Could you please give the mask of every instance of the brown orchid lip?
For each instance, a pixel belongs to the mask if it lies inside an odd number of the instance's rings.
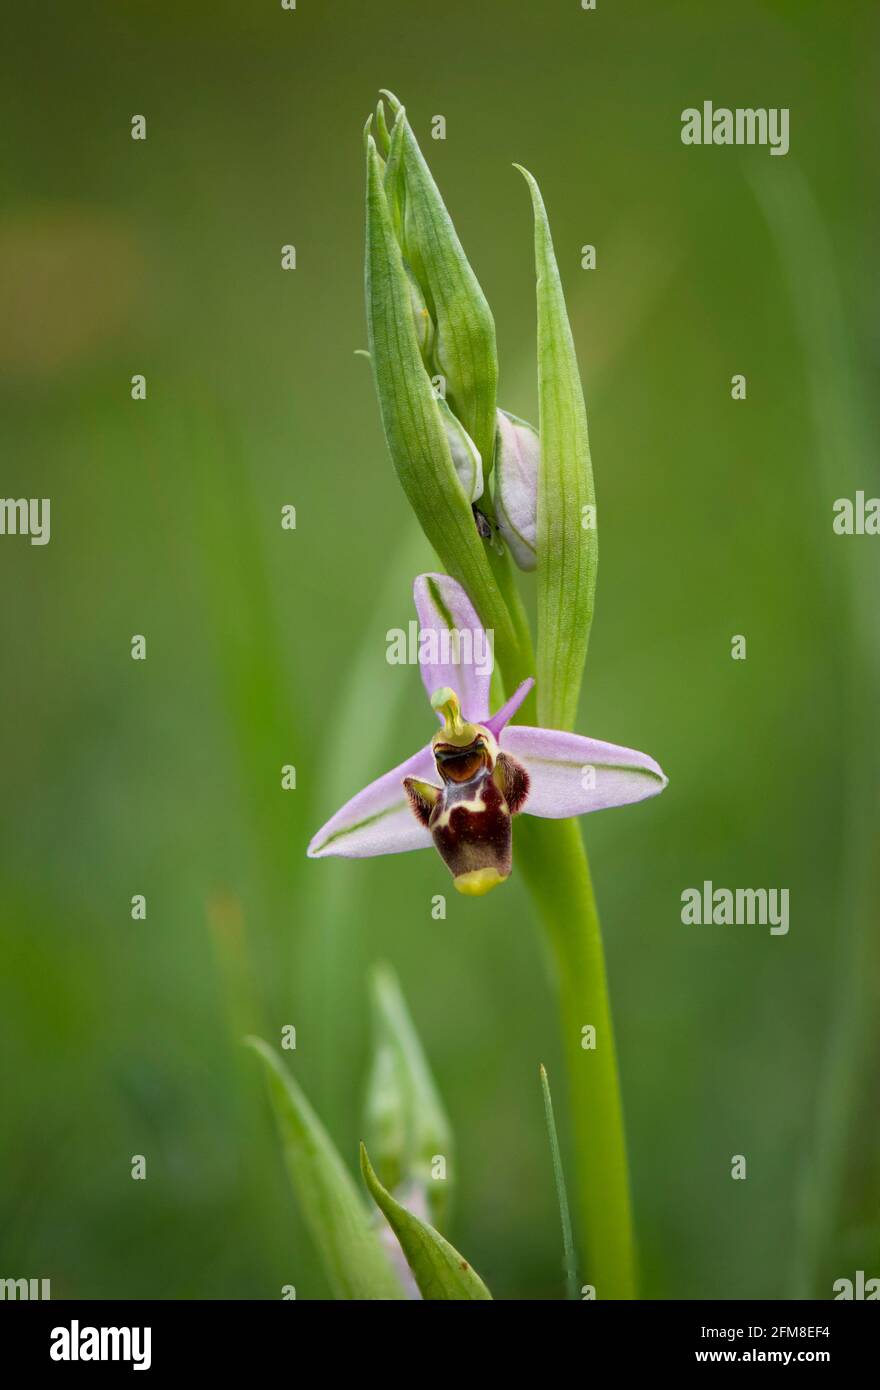
[[[481,769],[489,767],[489,756],[483,736],[478,736],[472,743],[464,747],[446,744],[439,744],[434,747],[434,757],[441,775],[448,777],[455,781],[467,781],[478,773]]]

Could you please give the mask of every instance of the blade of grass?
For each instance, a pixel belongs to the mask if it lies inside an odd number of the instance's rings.
[[[548,1077],[545,1067],[542,1063],[539,1069],[547,1128],[562,1229],[564,1266],[567,1298],[571,1300],[579,1300],[575,1251],[569,1205]]]

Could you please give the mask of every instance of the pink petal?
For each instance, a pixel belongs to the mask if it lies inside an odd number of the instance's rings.
[[[412,776],[431,781],[437,778],[433,756],[429,744],[407,760],[364,788],[346,803],[314,836],[308,848],[308,856],[314,858],[336,855],[353,859],[408,851],[429,847],[432,843],[430,832],[419,823],[411,809],[402,784],[404,776]]]
[[[667,779],[657,763],[647,755],[638,751],[571,733],[512,724],[505,729],[500,740],[500,747],[514,756],[526,767],[531,779],[529,794],[523,809],[525,813],[548,818],[562,818],[635,802],[657,794],[667,785]]]
[[[493,661],[491,647],[475,610],[462,586],[449,576],[442,574],[426,574],[417,577],[414,583],[414,597],[421,631],[420,642],[421,675],[429,698],[441,687],[449,687],[458,695],[464,717],[471,722],[483,723],[489,711],[489,687]],[[426,652],[428,659],[421,663],[421,654],[429,646],[435,650]]]

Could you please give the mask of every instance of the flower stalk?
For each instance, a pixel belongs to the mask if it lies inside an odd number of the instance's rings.
[[[575,1161],[574,1201],[583,1252],[583,1274],[600,1299],[631,1299],[637,1296],[636,1260],[622,1103],[601,931],[588,860],[579,826],[575,821],[549,822],[532,820],[522,827],[517,852],[531,895],[551,945],[559,993],[564,1058],[567,1072]],[[583,1026],[595,1027],[596,1050],[583,1049]]]

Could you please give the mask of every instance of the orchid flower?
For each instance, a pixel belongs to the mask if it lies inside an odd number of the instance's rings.
[[[489,712],[490,672],[462,659],[468,648],[480,650],[473,637],[482,631],[477,615],[462,586],[445,574],[425,574],[415,579],[414,596],[421,631],[420,650],[433,659],[420,661],[424,687],[443,726],[423,748],[353,796],[313,838],[307,852],[312,859],[332,855],[357,859],[436,846],[451,872],[457,889],[466,895],[482,895],[508,878],[512,867],[512,818],[521,813],[557,819],[639,801],[663,791],[667,780],[657,763],[644,753],[574,733],[509,723],[535,683],[528,678],[495,714]],[[461,642],[462,634],[470,634],[471,643]]]

